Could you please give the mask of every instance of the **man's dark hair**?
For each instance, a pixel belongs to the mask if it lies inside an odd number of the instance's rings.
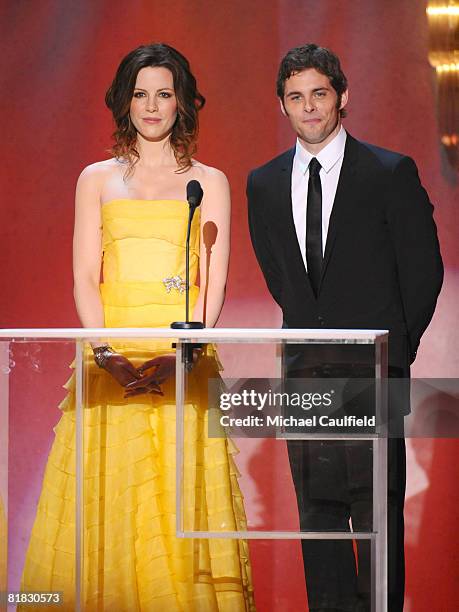
[[[339,58],[333,52],[326,48],[317,46],[316,44],[306,44],[289,50],[282,60],[279,68],[277,80],[277,95],[283,101],[285,89],[285,81],[291,76],[306,69],[313,68],[328,77],[333,88],[336,92],[338,97],[338,109],[341,102],[342,94],[347,90],[347,79],[341,68]],[[343,118],[346,114],[343,108],[340,112]]]

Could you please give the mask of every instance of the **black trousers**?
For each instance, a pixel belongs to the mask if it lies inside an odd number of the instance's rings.
[[[370,531],[372,527],[372,499],[371,482],[367,478],[371,471],[371,448],[367,441],[333,441],[289,440],[287,444],[290,463],[297,496],[301,530],[307,531],[349,531],[349,518],[355,531]],[[370,609],[371,568],[370,542],[362,539],[357,542],[357,565],[351,540],[302,540],[302,549],[309,604],[310,609],[337,609],[351,612]],[[389,612],[403,612],[405,574],[404,569],[404,525],[403,512],[406,476],[405,442],[403,438],[389,438],[388,443],[388,554]]]
[[[354,531],[372,531],[372,443],[364,440],[353,441],[289,440],[287,444],[291,469],[297,497],[301,529],[305,531],[350,531],[349,519]],[[310,609],[327,609],[353,612],[370,611],[371,572],[370,540],[357,541],[357,564],[352,540],[301,540],[309,605]],[[339,346],[335,345],[287,345],[285,353],[285,374],[287,379],[348,379],[337,416],[348,414],[365,415],[374,397],[374,388],[359,385],[359,380],[374,379],[375,348],[370,345]],[[403,420],[407,400],[398,401],[398,395],[390,400],[390,429],[400,437],[388,438],[388,612],[403,612],[405,575],[404,562],[404,519],[403,514],[406,480],[406,459]],[[389,367],[389,375],[403,378],[410,371]]]

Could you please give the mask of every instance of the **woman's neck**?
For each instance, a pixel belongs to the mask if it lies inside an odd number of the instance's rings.
[[[170,144],[170,135],[159,141],[149,141],[138,135],[136,147],[140,157],[138,164],[144,167],[155,167],[176,165],[176,162],[173,149]]]

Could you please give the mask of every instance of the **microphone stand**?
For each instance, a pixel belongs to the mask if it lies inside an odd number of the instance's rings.
[[[184,330],[189,329],[203,329],[205,325],[201,322],[189,320],[189,262],[190,240],[191,227],[192,221],[196,207],[190,204],[188,222],[186,242],[186,265],[185,294],[186,306],[185,310],[186,317],[184,322],[174,322],[170,325],[172,329],[180,329]],[[193,367],[193,349],[202,347],[199,344],[186,343],[183,348],[184,363],[188,371]]]

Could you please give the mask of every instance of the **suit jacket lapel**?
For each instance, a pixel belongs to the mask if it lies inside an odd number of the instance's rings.
[[[295,147],[286,153],[282,160],[281,170],[279,176],[279,185],[277,191],[280,195],[279,201],[281,208],[282,223],[287,237],[284,245],[287,258],[293,275],[301,282],[305,283],[308,291],[314,295],[306,272],[296,232],[293,215],[291,194],[292,170],[295,151]]]
[[[292,170],[295,148],[287,151],[282,160],[278,179],[279,183],[277,189],[273,192],[279,194],[279,200],[281,220],[287,234],[290,235],[296,236],[296,232],[293,218],[291,194]],[[289,244],[284,246],[289,249],[293,241],[289,241]],[[289,254],[291,257],[293,251],[290,249]],[[301,252],[298,253],[301,257]]]
[[[356,188],[355,181],[356,163],[358,155],[358,142],[351,136],[347,134],[344,156],[337,188],[329,224],[325,249],[321,281],[322,285],[330,259],[338,232],[346,213],[347,206],[351,203],[355,193]]]

